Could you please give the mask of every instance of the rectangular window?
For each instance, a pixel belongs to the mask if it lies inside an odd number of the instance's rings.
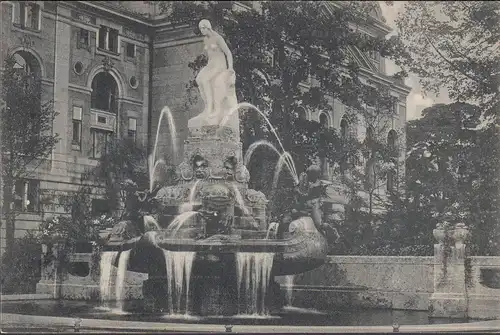
[[[24,23],[24,3],[20,2],[13,2],[12,7],[13,12],[12,13],[12,22],[17,25],[22,25],[20,24]]]
[[[99,30],[98,37],[98,47],[101,49],[107,49],[107,41],[108,27],[102,26],[101,27]]]
[[[90,44],[90,37],[89,39],[90,34],[88,30],[81,28],[78,35],[78,48],[88,48]]]
[[[16,25],[27,28],[35,30],[40,30],[40,21],[41,15],[40,6],[34,3],[26,2],[14,2],[13,5],[12,22]]]
[[[32,3],[25,3],[25,27],[35,30],[39,30],[40,9],[39,5]]]
[[[126,56],[130,58],[135,58],[136,54],[136,51],[135,44],[130,43],[126,43]]]
[[[111,138],[111,132],[106,131],[97,129],[92,129],[92,158],[96,158],[97,159],[101,157],[107,152],[109,146],[109,142]]]
[[[28,180],[27,183],[27,195],[26,210],[30,212],[38,212],[40,209],[40,182],[37,180]]]
[[[22,211],[37,212],[40,210],[40,181],[31,179],[23,179],[16,181],[15,186],[14,209],[18,211]]]
[[[79,146],[81,144],[81,140],[82,120],[82,109],[83,108],[74,106],[73,109],[73,122],[72,120],[73,127],[73,131],[72,144],[74,144]]]
[[[99,28],[98,47],[101,49],[114,52],[114,53],[118,53],[118,37],[119,33],[118,30],[111,28],[102,25],[100,29]]]
[[[136,141],[137,127],[137,120],[134,118],[129,118],[128,121],[128,137],[135,142]]]
[[[118,53],[118,30],[110,28],[109,27],[108,36],[108,50],[113,52]]]

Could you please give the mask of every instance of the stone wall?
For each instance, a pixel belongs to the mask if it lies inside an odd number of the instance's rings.
[[[427,310],[429,299],[433,289],[433,257],[402,257],[380,256],[329,256],[326,264],[314,270],[294,276],[293,293],[293,305],[326,310],[352,306],[401,309],[408,310]],[[283,276],[277,279],[282,285],[286,286],[286,280]]]

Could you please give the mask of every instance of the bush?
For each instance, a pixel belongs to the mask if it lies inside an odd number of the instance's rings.
[[[41,277],[41,256],[42,250],[40,241],[33,233],[29,232],[23,237],[15,240],[13,246],[12,253],[8,254],[4,253],[2,257],[1,272],[1,285],[0,289],[2,294],[20,294],[35,293],[37,284]]]

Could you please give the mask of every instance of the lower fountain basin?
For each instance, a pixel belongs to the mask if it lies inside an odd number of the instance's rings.
[[[293,230],[284,234],[284,239],[257,239],[252,237],[263,236],[263,232],[255,231],[235,231],[233,235],[215,235],[202,239],[192,238],[199,235],[200,231],[195,228],[181,229],[173,238],[170,231],[166,230],[150,231],[139,237],[126,241],[110,241],[104,248],[108,251],[123,251],[132,249],[131,262],[134,257],[141,266],[137,267],[133,266],[136,272],[150,261],[152,252],[158,253],[158,249],[180,252],[195,252],[199,255],[206,254],[214,255],[219,254],[252,253],[274,253],[273,275],[290,275],[309,271],[323,264],[326,259],[328,247],[326,239],[317,231],[311,218],[304,217],[294,221]]]
[[[4,331],[10,322],[12,329],[29,328],[26,323],[16,325],[14,321],[9,322],[15,314],[21,318],[23,314],[38,318],[39,323],[38,327],[55,327],[60,329],[65,325],[63,317],[69,318],[65,328],[72,332],[75,318],[92,321],[93,329],[113,329],[113,326],[123,331],[129,330],[150,329],[173,331],[174,327],[182,323],[187,325],[182,331],[211,331],[224,332],[224,325],[248,325],[263,326],[268,325],[283,326],[283,329],[273,327],[267,332],[299,332],[303,333],[314,331],[314,326],[328,326],[329,328],[316,329],[315,333],[324,332],[348,332],[340,328],[331,328],[332,326],[349,327],[363,327],[386,326],[378,331],[382,333],[392,332],[392,325],[397,322],[401,327],[400,331],[405,332],[405,328],[418,325],[430,325],[451,324],[446,329],[451,332],[456,323],[455,331],[466,331],[463,323],[467,323],[471,326],[482,323],[471,320],[440,318],[428,318],[428,311],[401,311],[386,309],[349,309],[330,311],[321,311],[312,309],[286,306],[273,315],[258,317],[239,315],[228,317],[213,316],[201,317],[185,315],[170,316],[163,313],[146,313],[139,304],[130,305],[126,313],[118,313],[111,309],[102,308],[100,302],[57,300],[34,301],[2,302],[3,327]],[[220,329],[208,329],[207,325],[220,325]],[[234,331],[252,332],[247,328],[243,329],[235,327]],[[421,330],[433,331],[427,326],[422,326]],[[33,328],[37,325],[34,319],[30,324]],[[361,332],[365,332],[367,328],[357,328]],[[82,322],[82,327],[90,322]],[[492,330],[492,326],[483,328]],[[303,331],[296,327],[304,327]],[[351,333],[354,328],[349,328]],[[161,322],[162,327],[158,328]]]

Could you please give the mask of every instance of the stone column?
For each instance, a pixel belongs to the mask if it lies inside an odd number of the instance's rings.
[[[69,97],[68,85],[69,81],[70,63],[71,35],[71,26],[67,23],[61,20],[62,16],[70,17],[70,10],[61,6],[57,6],[57,12],[55,30],[54,89],[54,110],[59,113],[55,118],[53,124],[53,132],[59,134],[60,139],[54,148],[52,156],[52,168],[53,172],[57,172],[62,175],[67,174],[65,161],[67,153],[67,139],[69,135],[68,129]]]
[[[459,223],[452,228],[447,228],[441,225],[434,229],[433,233],[438,243],[434,245],[434,292],[431,296],[429,303],[429,316],[436,317],[467,318],[467,300],[465,282],[465,251],[466,246],[464,242],[468,234],[468,229],[463,223]]]
[[[41,269],[41,279],[39,283],[37,283],[36,292],[38,294],[51,294],[55,300],[61,297],[61,286],[64,276],[60,259],[62,256],[64,245],[56,243],[52,244],[44,244],[42,246],[42,254],[41,258],[42,262]]]

